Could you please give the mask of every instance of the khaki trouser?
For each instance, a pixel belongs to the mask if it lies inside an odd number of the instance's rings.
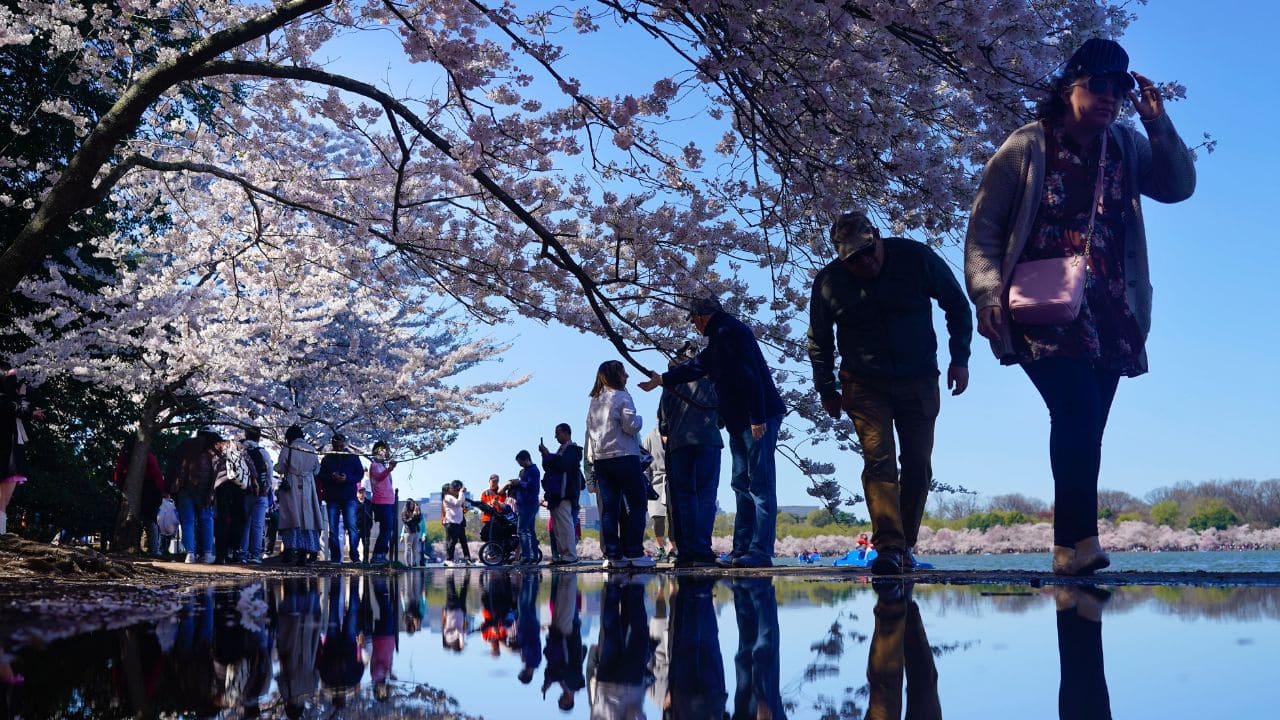
[[[842,407],[853,420],[864,458],[863,485],[873,528],[873,544],[882,552],[890,550],[903,551],[915,545],[932,477],[931,456],[934,439],[934,429],[940,406],[939,382],[936,375],[917,378],[869,380],[850,376],[842,371]]]
[[[576,527],[573,514],[573,503],[568,500],[560,500],[551,511],[553,520],[554,547],[558,550],[558,560],[577,562],[576,548],[577,544],[576,533]]]

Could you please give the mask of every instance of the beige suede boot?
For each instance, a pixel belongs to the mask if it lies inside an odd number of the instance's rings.
[[[1054,545],[1053,552],[1052,569],[1054,574],[1063,575],[1072,574],[1070,570],[1075,558],[1075,549],[1061,546]]]
[[[1070,566],[1068,574],[1077,575],[1089,575],[1110,565],[1109,558],[1101,547],[1097,536],[1093,536],[1077,542],[1075,550],[1075,556]]]

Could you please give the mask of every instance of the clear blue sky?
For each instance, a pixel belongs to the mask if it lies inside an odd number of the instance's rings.
[[[1193,199],[1171,207],[1144,200],[1155,292],[1154,325],[1149,344],[1150,374],[1121,383],[1105,442],[1102,486],[1142,495],[1154,488],[1182,481],[1240,477],[1261,479],[1280,476],[1280,451],[1273,439],[1275,410],[1280,403],[1275,356],[1280,349],[1273,275],[1280,267],[1276,231],[1266,224],[1277,193],[1280,144],[1272,134],[1278,110],[1273,83],[1279,69],[1274,31],[1280,16],[1270,3],[1233,1],[1210,7],[1185,0],[1163,1],[1136,7],[1139,17],[1122,40],[1131,57],[1132,68],[1158,81],[1176,80],[1188,86],[1188,99],[1169,105],[1169,113],[1188,144],[1195,145],[1206,130],[1220,142],[1216,153],[1200,157],[1198,189]],[[416,494],[426,494],[455,477],[478,489],[490,473],[514,477],[518,449],[535,450],[540,436],[550,439],[556,422],[569,421],[580,440],[589,390],[597,364],[616,355],[606,342],[557,327],[522,323],[493,329],[493,336],[514,342],[502,365],[485,366],[484,375],[532,373],[533,381],[507,395],[505,412],[483,425],[465,430],[447,451],[400,468],[397,483]],[[1012,492],[1052,498],[1047,449],[1048,419],[1038,396],[1019,369],[998,366],[981,338],[975,338],[970,391],[958,399],[944,395],[934,458],[935,476],[988,496]],[[780,504],[812,505],[803,476],[785,462],[779,465],[778,495]],[[861,458],[829,451],[841,483],[857,488]],[[658,396],[633,389],[639,408],[651,424]],[[625,72],[635,59],[629,55],[603,71]],[[733,507],[726,477],[720,488],[721,507]],[[944,251],[958,267],[958,248]]]

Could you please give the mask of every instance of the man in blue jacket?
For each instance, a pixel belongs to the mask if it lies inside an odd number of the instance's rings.
[[[364,476],[365,469],[358,456],[346,451],[345,436],[336,433],[332,439],[332,452],[325,455],[320,463],[317,479],[323,486],[327,509],[329,537],[328,541],[330,562],[341,563],[342,553],[340,527],[345,528],[349,543],[349,558],[352,563],[359,562],[357,547],[359,540],[357,490]]]
[[[729,434],[732,465],[731,485],[736,497],[736,513],[732,552],[728,562],[734,567],[771,567],[776,533],[776,468],[774,454],[780,425],[786,410],[754,335],[746,325],[726,312],[714,296],[695,300],[688,316],[698,330],[708,338],[708,345],[692,359],[661,374],[653,373],[649,380],[637,385],[646,392],[663,385],[686,383],[705,376],[712,381],[719,399],[719,412]]]

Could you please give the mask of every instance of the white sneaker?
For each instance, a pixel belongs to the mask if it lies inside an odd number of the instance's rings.
[[[194,553],[190,553],[186,555],[185,562],[187,564],[194,564],[197,562],[196,557]]]
[[[215,564],[217,557],[214,553],[207,553],[203,555],[201,562],[205,564]]]
[[[442,564],[446,567],[454,567],[455,565],[454,561],[449,560],[445,560]]]
[[[619,558],[613,559],[609,558],[605,558],[602,564],[602,568],[606,570],[616,570],[627,569],[631,564],[629,560],[624,558]]]
[[[627,558],[626,560],[629,565],[634,568],[653,568],[656,564],[653,558],[646,556],[641,556],[634,558]]]

